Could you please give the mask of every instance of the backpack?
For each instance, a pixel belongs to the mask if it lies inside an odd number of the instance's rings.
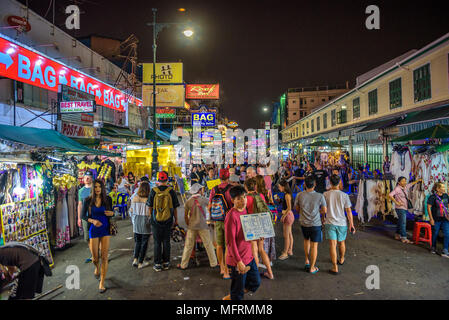
[[[233,185],[228,185],[223,189],[219,189],[217,185],[214,189],[215,193],[215,194],[213,198],[212,197],[211,208],[210,213],[212,222],[213,221],[224,221],[226,213],[227,213],[229,209],[229,205],[226,200],[225,195],[225,194],[232,186]]]
[[[172,189],[171,187],[166,188],[164,191],[160,191],[159,188],[155,187],[153,189],[156,193],[154,200],[155,217],[156,221],[161,222],[167,221],[171,218],[172,214],[173,205],[172,200],[170,193]]]
[[[271,212],[267,205],[260,195],[256,194],[250,196],[253,197],[253,213],[260,213],[267,212]]]

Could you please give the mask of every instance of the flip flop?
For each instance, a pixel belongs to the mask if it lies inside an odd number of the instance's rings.
[[[339,263],[341,262],[337,260],[337,264],[340,265],[344,265],[345,261],[344,259],[343,263]]]
[[[284,256],[282,255],[277,258],[280,260],[285,260],[289,258],[289,256],[287,255]]]
[[[339,275],[339,272],[334,272],[336,271],[329,270],[329,273],[333,275]]]
[[[104,294],[102,293],[106,292],[107,288],[106,287],[102,289],[99,289],[99,293]]]
[[[318,266],[317,268],[316,266],[316,270],[312,272],[311,273],[309,269],[309,273],[314,274],[316,274],[319,270]]]
[[[223,277],[223,280],[231,280],[231,279],[230,275],[229,277]]]
[[[185,270],[188,268],[182,268],[180,264],[177,264],[176,268],[180,270]]]
[[[310,264],[305,264],[304,269],[307,271],[311,270],[310,269]]]

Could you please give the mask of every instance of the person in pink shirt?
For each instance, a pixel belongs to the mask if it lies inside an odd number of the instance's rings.
[[[396,240],[400,240],[404,243],[413,243],[407,239],[406,228],[406,216],[408,209],[408,199],[407,194],[412,186],[419,182],[423,180],[421,179],[417,180],[414,182],[407,184],[406,178],[401,176],[398,179],[397,185],[394,190],[390,192],[389,197],[395,204],[395,210],[398,216],[398,222],[395,237]]]
[[[226,248],[227,246],[226,262],[231,272],[231,283],[230,294],[224,297],[223,300],[242,300],[246,291],[256,292],[260,284],[260,276],[252,251],[251,243],[245,240],[241,223],[240,216],[248,213],[246,209],[247,203],[245,189],[240,186],[233,186],[230,191],[231,196],[234,206],[227,214],[225,220]]]

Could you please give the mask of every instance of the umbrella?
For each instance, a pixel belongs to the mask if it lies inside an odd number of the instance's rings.
[[[433,126],[423,130],[411,133],[407,135],[393,139],[392,142],[398,142],[418,140],[429,139],[442,139],[449,138],[449,125],[443,125],[440,124]]]

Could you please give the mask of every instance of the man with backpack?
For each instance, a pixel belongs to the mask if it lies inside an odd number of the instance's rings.
[[[152,189],[148,198],[147,205],[151,213],[151,222],[153,231],[154,243],[154,265],[153,269],[158,272],[164,270],[168,270],[170,267],[170,238],[172,226],[177,224],[177,209],[180,205],[175,191],[168,184],[168,173],[162,170],[158,175],[159,186]]]
[[[229,182],[229,173],[228,169],[221,169],[219,175],[221,181],[220,185],[213,188],[210,193],[209,202],[209,210],[211,215],[211,219],[214,223],[215,238],[217,246],[217,256],[220,267],[220,274],[222,274],[224,279],[231,279],[229,273],[228,269],[225,263],[224,258],[225,239],[224,222],[226,214],[232,206],[232,202],[229,190],[232,186]]]
[[[211,267],[213,268],[217,266],[217,260],[206,219],[207,219],[206,212],[207,211],[208,199],[203,196],[205,187],[197,183],[191,187],[189,191],[192,195],[185,203],[185,221],[188,227],[181,263],[176,267],[183,270],[188,267],[189,258],[191,253],[194,248],[197,237],[199,235],[203,243],[207,253]]]

